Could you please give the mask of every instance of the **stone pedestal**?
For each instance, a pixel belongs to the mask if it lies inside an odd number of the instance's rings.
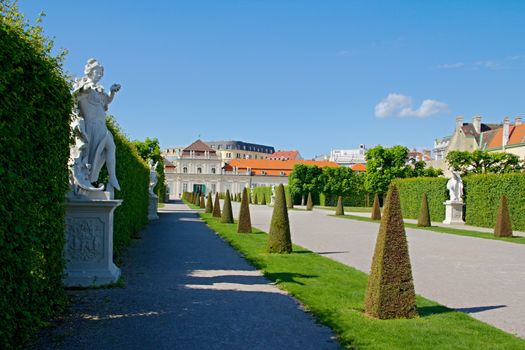
[[[449,200],[445,202],[444,203],[446,212],[446,216],[444,221],[442,222],[445,224],[464,224],[463,217],[463,212],[464,202],[462,201],[455,201]]]
[[[158,200],[158,196],[153,194],[154,195],[150,194],[149,200],[148,219],[149,220],[154,220],[159,219],[158,214],[157,216]]]
[[[122,200],[66,200],[66,243],[65,247],[66,271],[64,282],[66,286],[88,287],[105,285],[117,282],[120,275],[120,270],[113,262],[113,215],[115,208],[121,204]]]

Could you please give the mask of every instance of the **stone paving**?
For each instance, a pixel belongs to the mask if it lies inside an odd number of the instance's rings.
[[[439,233],[416,229],[407,229],[407,234],[415,284],[416,292],[423,296],[455,309],[468,313],[473,317],[521,337],[525,338],[525,245],[493,240]],[[292,238],[293,242],[313,251],[368,273],[369,272],[379,224],[346,219],[328,216],[334,212],[324,210],[315,210],[311,212],[300,210],[289,211]],[[272,210],[269,206],[251,205],[252,225],[268,232]],[[238,216],[238,203],[233,203],[234,217]]]
[[[273,285],[203,223],[194,212],[189,210],[183,203],[167,204],[159,213],[160,219],[150,223],[141,234],[142,239],[134,241],[123,257],[122,273],[125,280],[125,288],[81,290],[70,291],[72,303],[69,313],[52,328],[43,332],[32,348],[41,349],[270,349],[338,349],[339,345],[330,329],[316,323],[313,317],[302,309],[298,302]]]

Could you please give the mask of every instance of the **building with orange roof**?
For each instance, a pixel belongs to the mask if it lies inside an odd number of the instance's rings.
[[[492,152],[505,152],[514,154],[518,156],[522,159],[525,159],[525,124],[522,123],[522,117],[516,117],[513,125],[511,123],[509,118],[504,118],[502,126],[490,132],[483,133],[480,137],[480,148]]]
[[[349,167],[354,171],[357,172],[366,172],[366,166],[367,165],[359,163],[361,164],[355,164]]]
[[[285,151],[279,150],[266,157],[266,159],[275,160],[301,160],[303,159],[298,150]]]

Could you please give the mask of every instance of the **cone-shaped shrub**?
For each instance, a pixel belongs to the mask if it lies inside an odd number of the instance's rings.
[[[283,184],[280,184],[276,189],[275,200],[269,233],[267,247],[267,252],[272,253],[288,253],[292,252],[292,247],[288,214]]]
[[[311,211],[313,208],[313,203],[311,194],[309,191],[308,196],[306,210],[307,210]]]
[[[423,193],[422,198],[422,202],[419,215],[418,217],[418,221],[417,226],[426,227],[430,227],[431,225],[430,215],[429,211],[427,195],[426,193]]]
[[[199,202],[200,208],[204,209],[205,207],[205,203],[204,196],[205,195],[201,194],[200,199],[200,204]]]
[[[252,204],[252,197],[250,192],[248,192],[248,204]]]
[[[253,204],[256,204],[257,206],[258,202],[257,193],[255,192],[254,191],[253,200]]]
[[[212,199],[211,200],[212,195],[211,192],[210,192],[207,197],[205,212],[206,213],[211,213],[213,212],[213,208]]]
[[[193,204],[197,206],[200,206],[200,195],[197,193],[196,192],[194,196],[194,200]]]
[[[240,233],[251,233],[252,231],[250,213],[249,205],[248,200],[248,195],[246,187],[243,191],[242,198],[240,206],[240,210],[238,224],[238,228],[237,232]]]
[[[343,202],[342,196],[338,196],[338,200],[336,209],[335,214],[335,215],[339,216],[344,215],[344,211]]]
[[[379,202],[379,196],[377,192],[374,197],[374,199],[371,217],[372,220],[381,220],[381,212]]]
[[[266,200],[266,196],[263,192],[262,195],[261,203],[262,205],[266,205],[267,204]]]
[[[289,209],[293,209],[294,207],[293,199],[293,195],[291,193],[286,197],[287,201],[287,208]]]
[[[231,197],[228,189],[226,192],[226,197],[224,201],[222,212],[221,221],[223,223],[234,223],[231,204]]]
[[[212,216],[214,217],[221,218],[221,213],[219,197],[220,196],[217,192],[215,198],[214,202]]]
[[[512,226],[509,212],[507,204],[507,200],[505,195],[502,195],[500,198],[499,208],[498,208],[496,224],[494,230],[494,235],[497,237],[511,237],[513,234],[512,230]]]
[[[408,247],[397,187],[391,183],[389,189],[377,239],[367,289],[365,295],[365,313],[372,317],[382,319],[409,318],[417,316],[414,288]]]

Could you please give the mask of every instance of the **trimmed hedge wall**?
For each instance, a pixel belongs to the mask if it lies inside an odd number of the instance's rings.
[[[465,187],[466,216],[465,220],[467,224],[477,226],[493,228],[495,226],[499,202],[501,195],[506,195],[513,230],[525,230],[525,216],[523,212],[525,205],[525,174],[519,173],[515,174],[503,174],[475,175],[469,176],[463,179]]]
[[[64,200],[68,187],[68,175],[67,162],[69,157],[71,97],[68,84],[60,68],[59,61],[49,56],[39,41],[20,28],[11,26],[4,16],[0,16],[0,180],[0,338],[0,348],[21,347],[44,322],[65,306],[66,299],[62,284],[64,265],[62,254],[65,242],[64,231]]]
[[[438,178],[416,177],[418,178],[398,179],[392,181],[397,184],[399,193],[403,217],[406,218],[417,219],[421,204],[423,193],[427,193],[429,207],[430,217],[432,221],[443,221],[445,218],[445,208],[443,204],[444,201],[448,200],[448,191],[446,187],[448,179],[444,178]]]
[[[268,203],[270,205],[272,192],[271,187],[255,187],[253,190],[253,194],[256,195],[258,203],[257,204],[261,203],[263,198],[263,196],[265,196],[267,205]]]
[[[137,235],[140,230],[148,221],[149,189],[149,169],[148,165],[140,156],[136,148],[132,143],[120,130],[114,118],[108,117],[107,122],[108,128],[113,135],[116,147],[116,175],[120,185],[121,189],[120,191],[115,190],[115,199],[123,199],[123,203],[115,210],[114,219],[114,253],[117,258],[124,247],[128,245],[132,237]],[[99,182],[103,183],[107,183],[107,172],[104,166]]]
[[[371,207],[373,202],[373,196],[365,192],[356,192],[350,196],[343,198],[343,205],[350,207]],[[334,195],[332,196],[321,193],[319,196],[319,202],[321,206],[335,206],[337,203],[337,196]]]

